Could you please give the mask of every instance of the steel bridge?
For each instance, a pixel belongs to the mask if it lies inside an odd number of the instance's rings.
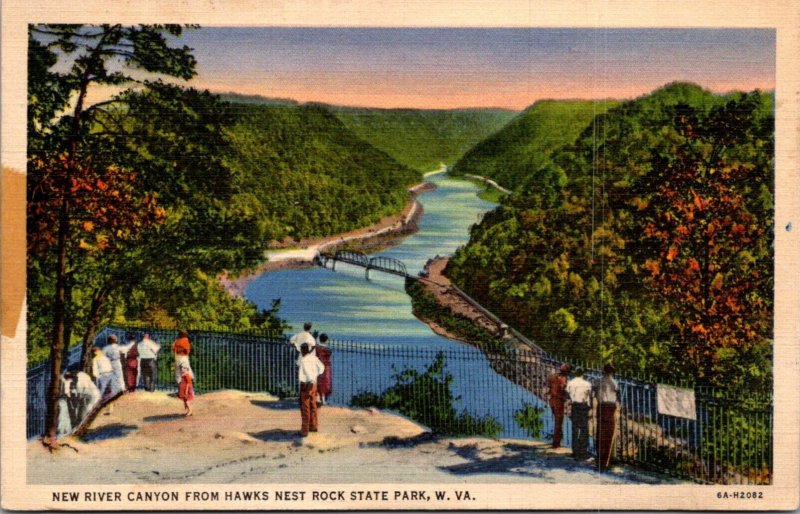
[[[370,280],[370,271],[374,270],[407,278],[417,278],[408,274],[405,264],[401,261],[391,257],[379,256],[371,258],[360,252],[348,250],[338,250],[333,255],[324,253],[318,254],[315,259],[316,263],[323,267],[328,267],[328,263],[331,263],[330,269],[335,270],[336,262],[344,262],[353,265],[365,268],[365,279]]]

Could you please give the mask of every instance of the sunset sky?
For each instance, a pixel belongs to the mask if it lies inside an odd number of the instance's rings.
[[[198,75],[191,84],[218,92],[232,92],[356,106],[433,108],[494,107],[521,109],[543,98],[633,98],[673,81],[691,81],[716,92],[775,88],[775,31],[767,29],[458,29],[205,27],[185,32],[180,41],[193,49],[198,62]]]

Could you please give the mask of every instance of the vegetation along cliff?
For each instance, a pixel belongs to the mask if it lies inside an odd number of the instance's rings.
[[[451,279],[546,349],[577,360],[611,361],[624,370],[738,388],[768,389],[771,383],[771,351],[773,308],[773,95],[758,91],[718,96],[691,84],[674,83],[643,97],[617,105],[588,121],[576,139],[517,176],[517,191],[473,228],[470,243],[456,253],[447,271]],[[490,162],[492,147],[483,142],[463,160]]]

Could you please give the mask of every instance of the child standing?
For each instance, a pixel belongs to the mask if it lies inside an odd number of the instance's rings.
[[[183,400],[185,409],[184,416],[192,416],[193,414],[190,402],[194,399],[193,380],[193,373],[187,364],[179,364],[179,371],[181,379],[178,391],[178,398]]]
[[[297,364],[299,368],[300,398],[301,424],[301,429],[300,433],[303,437],[307,436],[309,432],[317,432],[318,428],[317,405],[317,379],[325,370],[325,366],[311,350],[307,343],[301,343],[300,348],[301,355],[298,359]]]

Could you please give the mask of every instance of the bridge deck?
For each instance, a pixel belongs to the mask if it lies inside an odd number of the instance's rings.
[[[331,270],[335,270],[336,262],[344,262],[353,265],[365,268],[365,275],[368,280],[370,271],[374,270],[407,278],[416,278],[408,273],[405,264],[401,261],[392,257],[380,256],[370,258],[366,255],[358,252],[348,251],[337,251],[334,255],[326,254],[321,254],[314,260],[322,266],[327,267],[327,262],[332,262]]]

